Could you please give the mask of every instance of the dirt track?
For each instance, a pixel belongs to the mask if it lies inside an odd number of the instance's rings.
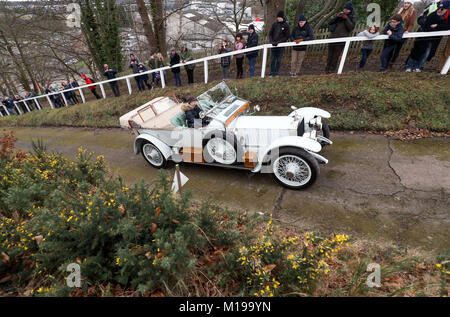
[[[224,206],[273,214],[275,218],[303,229],[342,232],[370,238],[391,240],[403,245],[443,250],[450,248],[450,140],[439,138],[402,142],[388,139],[382,136],[363,134],[335,133],[331,135],[335,144],[323,150],[322,155],[329,159],[329,165],[322,165],[319,179],[313,187],[304,191],[292,191],[279,187],[270,175],[188,164],[181,165],[181,169],[190,179],[185,188],[191,190],[197,200],[210,198]],[[103,130],[88,130],[68,128],[15,128],[19,149],[30,150],[32,138],[42,137],[50,151],[56,151],[72,158],[80,145],[98,155],[104,155],[113,173],[118,173],[130,184],[145,179],[148,183],[156,177],[157,171],[149,166],[140,155],[133,155],[133,135],[119,129]]]

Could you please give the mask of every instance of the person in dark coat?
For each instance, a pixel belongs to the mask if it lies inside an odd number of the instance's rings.
[[[12,98],[8,97],[4,97],[3,101],[2,102],[3,104],[7,109],[10,115],[14,115],[13,108],[17,115],[20,115],[20,113],[16,107],[15,108],[14,100]]]
[[[253,24],[250,24],[248,28],[249,34],[247,39],[246,48],[250,48],[258,46],[258,36],[255,31],[255,28]],[[248,58],[250,67],[249,70],[249,76],[252,77],[254,76],[255,65],[256,63],[256,59],[258,55],[258,51],[257,50],[250,52],[246,53],[246,57]]]
[[[313,30],[308,22],[306,17],[303,14],[299,16],[298,23],[293,29],[291,35],[290,40],[298,44],[304,41],[309,41],[314,39],[314,34]],[[307,50],[307,46],[294,46],[292,50],[291,61],[291,69],[290,76],[295,77],[299,73]]]
[[[171,67],[174,65],[179,64],[181,60],[175,48],[171,48],[170,53],[170,65]],[[182,86],[180,75],[180,67],[173,67],[175,68],[171,68],[172,74],[173,72],[175,82],[175,86]]]
[[[143,86],[145,84],[147,86],[148,90],[150,90],[152,89],[152,85],[147,81],[149,81],[149,77],[148,74],[144,74],[140,76],[139,76]],[[145,64],[140,63],[138,68],[138,72],[141,73],[143,73],[147,71],[147,68],[143,65]]]
[[[354,30],[356,23],[356,19],[354,15],[354,9],[351,2],[345,4],[343,11],[338,14],[329,24],[329,29],[331,33],[329,38],[334,38],[347,37]],[[325,70],[326,73],[331,73],[336,72],[337,65],[339,60],[339,58],[343,51],[346,43],[333,43],[329,45],[329,49],[328,53],[327,64]]]
[[[26,102],[28,106],[31,111],[35,110],[37,108],[35,103],[34,100],[28,100],[24,102]],[[26,91],[25,94],[24,99],[27,99],[32,98],[36,96],[36,94],[32,92]]]
[[[133,74],[135,74],[139,73],[139,65],[140,63],[138,59],[134,54],[130,54],[130,58],[129,69],[130,67],[133,71]],[[138,90],[141,91],[145,90],[145,87],[143,82],[141,76],[135,76],[134,78],[138,87]]]
[[[184,111],[186,116],[187,124],[189,128],[196,128],[197,124],[196,123],[200,121],[200,116],[201,110],[197,103],[197,99],[195,97],[191,96],[187,98],[186,103],[183,103],[181,106],[182,111]],[[201,127],[206,122],[202,118],[201,123]]]
[[[108,80],[114,79],[116,78],[117,70],[108,66],[108,64],[104,64],[104,68],[105,70],[103,74],[103,75],[107,77]],[[120,96],[119,86],[117,81],[111,81],[113,82],[109,82],[111,88],[115,96],[116,97]]]
[[[73,78],[70,82],[70,85],[73,87],[71,88],[75,88],[79,87],[79,83],[75,80]],[[79,103],[78,99],[78,95],[75,90],[74,92],[73,90],[74,97],[74,101],[75,99],[76,103]]]
[[[429,61],[433,58],[442,39],[442,35],[438,37],[418,38],[414,41],[414,45],[410,55],[407,60],[406,71],[409,72],[413,71],[420,72],[425,62]],[[450,1],[446,0],[438,4],[438,10],[435,11],[428,15],[423,14],[419,17],[418,22],[421,26],[418,31],[424,32],[443,31],[450,30]]]
[[[398,49],[398,46],[403,44],[403,38],[404,30],[402,18],[400,14],[396,14],[391,18],[391,22],[387,24],[385,28],[382,33],[384,35],[388,35],[389,37],[384,43],[384,47],[380,57],[381,63],[380,72],[385,72],[393,56],[396,49]]]
[[[284,47],[275,47],[279,44],[288,41],[290,37],[290,30],[289,25],[286,21],[284,15],[284,11],[279,11],[276,20],[273,24],[270,30],[269,34],[269,38],[271,43],[275,48],[271,48],[271,71],[270,76],[278,76],[279,71],[284,50]]]

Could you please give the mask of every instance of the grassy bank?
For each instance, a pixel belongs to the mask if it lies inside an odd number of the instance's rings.
[[[244,79],[239,81],[233,80],[229,84],[232,90],[237,89],[237,95],[251,101],[252,105],[261,105],[263,115],[286,115],[291,111],[289,106],[315,106],[329,111],[333,114],[330,123],[332,129],[347,130],[375,130],[380,131],[416,128],[434,131],[450,131],[450,109],[449,105],[450,93],[449,89],[449,77],[431,73],[410,74],[404,73],[391,73],[385,74],[369,73],[349,73],[342,75],[311,75],[298,77],[293,79],[289,77]],[[0,118],[0,126],[62,126],[107,128],[119,126],[118,117],[129,111],[156,97],[173,93],[179,96],[197,95],[218,83],[214,82],[207,85],[199,84],[177,88],[169,86],[166,90],[157,89],[140,93],[90,102],[86,104],[60,109],[37,111],[21,116]]]

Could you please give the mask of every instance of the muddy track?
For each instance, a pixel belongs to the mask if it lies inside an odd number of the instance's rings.
[[[191,190],[197,199],[211,199],[226,207],[270,214],[281,221],[303,229],[353,234],[364,238],[393,241],[402,245],[444,250],[450,246],[450,139],[438,138],[402,142],[375,135],[363,134],[333,133],[332,137],[334,144],[320,153],[329,159],[329,164],[321,167],[321,173],[315,185],[304,191],[294,191],[285,189],[276,184],[270,175],[189,164],[182,164],[181,169],[190,179],[185,188]],[[112,172],[121,175],[127,183],[132,184],[144,178],[148,183],[157,177],[157,171],[149,166],[140,155],[133,155],[133,137],[128,132],[118,129],[101,130],[66,128],[15,128],[19,149],[30,150],[32,138],[42,137],[50,151],[56,151],[73,158],[81,146],[98,155],[104,155]],[[168,170],[173,174],[173,165]]]

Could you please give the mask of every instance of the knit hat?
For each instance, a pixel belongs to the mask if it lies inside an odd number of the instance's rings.
[[[169,49],[171,50],[169,51],[175,51],[175,48],[173,47]]]
[[[344,9],[350,10],[352,13],[354,10],[353,6],[351,2],[347,2],[344,6]]]
[[[445,1],[439,4],[438,8],[441,9],[450,9],[450,1],[448,0]]]
[[[250,30],[251,29],[255,30],[255,28],[253,24],[250,24],[248,28]]]
[[[307,21],[307,18],[304,16],[306,15],[300,14],[298,18],[299,23],[301,21]]]
[[[284,18],[284,11],[282,10],[280,10],[277,15],[277,18],[281,17],[279,18]]]

